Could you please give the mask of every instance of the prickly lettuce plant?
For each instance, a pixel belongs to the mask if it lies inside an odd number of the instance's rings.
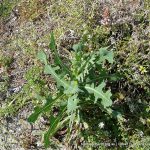
[[[115,113],[111,107],[113,102],[111,98],[112,94],[110,90],[106,89],[106,80],[108,79],[108,75],[106,70],[104,66],[105,63],[113,63],[113,50],[108,50],[108,47],[101,48],[97,50],[90,52],[85,52],[84,48],[84,43],[80,42],[80,43],[73,46],[73,50],[71,53],[72,59],[68,60],[68,64],[64,64],[61,59],[57,50],[55,41],[53,33],[51,35],[51,41],[49,46],[51,51],[54,53],[54,64],[49,64],[47,55],[42,51],[38,53],[38,57],[41,62],[44,63],[44,73],[51,76],[56,81],[57,89],[57,94],[49,96],[46,100],[45,106],[36,107],[33,112],[28,119],[29,122],[34,123],[42,113],[50,112],[50,126],[48,130],[44,135],[44,141],[47,148],[50,144],[50,140],[58,130],[62,128],[63,126],[67,126],[68,135],[73,128],[83,122],[82,112],[82,108],[89,104],[94,106],[98,106],[100,109],[111,117],[113,117]],[[57,115],[54,115],[52,111],[54,106],[60,107]]]

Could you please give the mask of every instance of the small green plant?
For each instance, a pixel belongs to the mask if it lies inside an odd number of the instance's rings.
[[[121,117],[118,112],[115,111],[111,108],[113,103],[111,98],[112,94],[106,85],[106,80],[112,77],[108,73],[104,64],[113,63],[113,50],[108,50],[108,47],[101,48],[97,50],[87,53],[85,50],[84,43],[80,42],[81,43],[73,45],[73,50],[71,54],[72,59],[68,60],[68,64],[64,64],[61,59],[57,50],[55,41],[53,33],[51,35],[51,41],[49,46],[54,54],[54,64],[49,64],[47,55],[42,51],[38,53],[38,57],[44,64],[44,73],[54,78],[56,82],[57,87],[57,91],[55,95],[52,95],[46,98],[46,102],[44,106],[39,107],[35,107],[34,111],[27,120],[32,123],[36,121],[40,114],[48,112],[50,115],[50,126],[48,130],[44,135],[44,141],[47,148],[50,144],[50,140],[59,129],[62,129],[62,127],[67,127],[68,134],[71,134],[72,129],[80,124],[85,124],[85,120],[83,113],[86,108],[87,110],[89,106],[94,110],[97,106],[101,111],[102,113],[106,114],[110,117]],[[57,107],[59,110],[56,116],[53,113],[53,108]]]
[[[0,16],[6,18],[4,17],[8,17],[10,14],[12,10],[15,6],[20,0],[13,0],[11,1],[7,0],[3,0],[5,1],[1,1],[0,6]]]

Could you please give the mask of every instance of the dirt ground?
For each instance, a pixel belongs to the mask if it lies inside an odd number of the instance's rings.
[[[1,57],[7,57],[12,58],[11,64],[7,68],[0,63],[0,84],[2,85],[5,75],[7,76],[9,85],[8,85],[6,90],[0,93],[0,102],[1,108],[5,108],[6,102],[9,98],[18,93],[22,91],[23,86],[26,85],[27,81],[24,77],[27,72],[36,64],[36,60],[32,59],[40,49],[45,49],[43,50],[48,51],[47,42],[43,42],[42,38],[49,33],[50,33],[55,26],[55,23],[52,22],[48,12],[44,11],[44,14],[42,9],[36,10],[37,12],[42,13],[36,17],[32,20],[28,19],[28,13],[24,14],[23,7],[16,5],[12,10],[9,17],[0,20],[0,45],[1,49],[0,53]],[[35,123],[37,124],[32,125],[27,122],[27,118],[33,110],[33,107],[29,100],[29,102],[22,103],[22,107],[18,110],[19,112],[12,116],[7,115],[7,116],[0,119],[0,150],[40,150],[44,149],[42,135],[46,128],[45,121],[42,117]],[[132,15],[136,9],[142,7],[139,3],[139,1],[135,1],[131,2],[125,7],[120,4],[119,1],[111,8],[112,10],[111,18],[112,23],[127,22],[132,19]],[[46,0],[40,0],[42,5],[44,2],[47,6],[49,2]],[[9,103],[10,105],[15,102],[15,96]],[[108,15],[107,8],[106,9],[104,15],[106,19]],[[107,20],[101,20],[103,21],[100,23],[106,23]],[[112,9],[116,7],[118,11]],[[64,150],[67,148],[63,147],[61,148]],[[101,4],[105,6],[105,2]],[[108,8],[111,5],[108,3]],[[31,49],[28,48],[31,46]]]

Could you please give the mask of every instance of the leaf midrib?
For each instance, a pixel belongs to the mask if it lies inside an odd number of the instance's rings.
[[[101,96],[106,100],[109,101],[109,99],[105,96],[96,90],[90,87],[86,86],[85,87],[86,89],[90,89],[91,90],[95,92],[93,93],[96,93]]]

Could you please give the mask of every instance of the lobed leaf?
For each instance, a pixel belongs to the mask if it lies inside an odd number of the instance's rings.
[[[47,64],[47,58],[46,54],[42,51],[38,52],[37,56],[39,60],[45,64],[46,66]]]
[[[57,82],[57,83],[65,88],[68,88],[69,87],[69,83],[68,83],[64,80],[59,77],[51,66],[52,65],[46,65],[44,69],[44,73],[46,74],[50,74]]]
[[[90,87],[90,85],[86,85],[85,88],[89,93],[93,93],[95,97],[95,99],[94,103],[97,103],[97,100],[100,98],[101,99],[101,103],[104,108],[110,107],[112,105],[112,101],[110,97],[113,95],[111,93],[109,89],[107,92],[103,92],[103,88],[105,87],[105,83],[103,81],[98,87],[94,87],[94,85],[93,83]]]
[[[83,63],[82,63],[80,68],[79,66],[79,69],[78,74],[79,74],[77,78],[77,79],[82,81],[83,83],[83,80],[85,77],[89,72],[89,71],[94,64],[95,62],[94,63],[95,58],[95,54],[94,54],[92,55],[91,55],[87,58],[84,60],[83,59]]]
[[[108,49],[107,51],[108,47],[103,47],[105,48],[101,48],[99,49],[100,59],[98,62],[101,63],[105,61],[106,60],[108,60],[109,63],[113,63],[114,59],[113,61],[114,55],[113,51],[108,51]]]
[[[77,97],[77,95],[72,95],[74,96],[69,97],[67,107],[68,116],[69,115],[70,115],[69,119],[70,118],[69,126],[70,128],[70,132],[72,130],[72,126],[76,116],[76,110],[80,107],[78,106],[77,106],[79,101]]]
[[[74,110],[75,112],[78,107],[77,105],[79,101],[77,97],[77,95],[72,95],[74,96],[69,97],[67,107],[67,111],[68,113],[72,113]]]
[[[74,81],[70,82],[72,83],[67,82],[63,79],[58,76],[60,75],[57,75],[53,68],[49,65],[46,65],[44,70],[45,74],[51,74],[52,77],[57,81],[58,85],[60,85],[64,87],[65,88],[65,92],[63,93],[67,94],[71,94],[75,93],[79,90],[78,87],[77,83]]]
[[[67,89],[63,92],[66,94],[70,94],[68,95],[76,93],[80,91],[81,91],[78,87],[78,83],[75,81],[71,81],[70,85],[69,85],[68,89]]]

